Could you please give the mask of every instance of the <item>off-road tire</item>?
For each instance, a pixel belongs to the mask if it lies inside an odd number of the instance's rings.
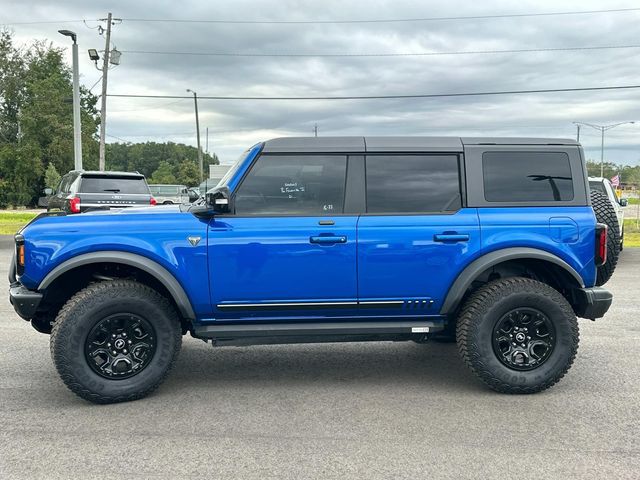
[[[57,371],[68,388],[82,398],[91,402],[103,404],[136,400],[145,397],[157,388],[167,376],[179,353],[182,339],[180,322],[173,306],[168,300],[150,287],[131,280],[114,280],[92,284],[77,293],[68,300],[59,312],[53,325],[50,342],[50,351]],[[111,379],[98,375],[90,366],[85,356],[85,342],[92,328],[108,315],[126,313],[137,315],[145,319],[152,327],[155,332],[156,345],[155,350],[148,363],[141,371],[128,378]]]
[[[519,277],[513,277],[489,282],[473,292],[464,305],[457,323],[457,340],[459,352],[467,366],[486,384],[495,391],[511,394],[529,394],[543,391],[556,383],[567,373],[573,362],[577,353],[579,338],[578,322],[572,308],[564,297],[552,287],[535,280]],[[512,369],[501,362],[494,350],[492,341],[494,329],[500,318],[515,308],[534,308],[546,315],[555,328],[556,342],[546,361],[531,370],[523,371]]]
[[[607,196],[596,190],[591,190],[591,203],[598,223],[605,223],[608,227],[607,240],[607,258],[605,263],[597,268],[596,286],[600,286],[606,284],[613,274],[616,267],[621,248],[620,229],[615,210]]]

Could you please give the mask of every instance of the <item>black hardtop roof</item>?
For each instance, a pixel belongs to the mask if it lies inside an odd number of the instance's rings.
[[[448,137],[414,136],[340,136],[338,137],[282,137],[269,140],[264,143],[263,151],[267,153],[324,152],[416,152],[423,151],[462,152],[465,145],[567,145],[574,146],[579,145],[574,139],[552,138],[498,137]]]

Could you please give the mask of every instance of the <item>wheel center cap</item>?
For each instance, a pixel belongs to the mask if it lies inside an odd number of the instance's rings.
[[[125,345],[125,341],[122,339],[118,339],[114,342],[114,346],[118,349],[122,349]]]
[[[518,332],[515,337],[517,342],[523,342],[526,338],[525,334],[521,332]]]

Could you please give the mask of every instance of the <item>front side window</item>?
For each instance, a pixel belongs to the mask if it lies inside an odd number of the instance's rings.
[[[556,201],[571,201],[574,197],[573,182],[568,154],[561,152],[553,152],[499,151],[501,152],[483,152],[482,161],[485,199],[489,202],[523,202]]]
[[[366,181],[367,213],[432,213],[457,211],[461,206],[458,159],[457,155],[367,155],[366,160]]]
[[[235,213],[239,215],[270,214],[328,215],[343,213],[346,174],[346,155],[262,155],[256,162],[240,186],[235,197]]]

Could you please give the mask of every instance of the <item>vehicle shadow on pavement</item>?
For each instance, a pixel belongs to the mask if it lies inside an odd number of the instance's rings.
[[[176,388],[190,388],[194,383],[203,386],[212,386],[262,383],[295,386],[310,385],[320,383],[326,386],[350,384],[367,386],[378,385],[383,389],[388,389],[390,385],[414,388],[445,388],[449,390],[477,391],[486,389],[467,369],[460,358],[455,344],[445,344],[433,342],[418,344],[410,342],[339,343],[228,347],[212,348],[209,344],[185,338],[180,357],[162,392],[168,392]]]

